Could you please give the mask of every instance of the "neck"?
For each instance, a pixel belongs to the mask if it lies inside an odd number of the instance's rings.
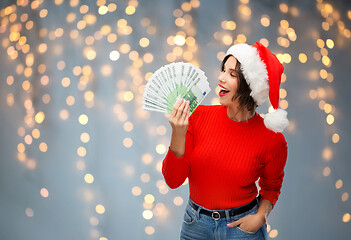
[[[239,112],[238,103],[233,103],[233,104],[228,106],[227,111],[227,113],[228,117],[234,121],[238,122],[242,122],[247,121],[252,118],[255,114],[255,111],[252,115],[246,108]]]

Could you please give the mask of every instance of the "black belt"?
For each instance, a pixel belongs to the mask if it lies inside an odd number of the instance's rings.
[[[261,197],[260,195],[248,204],[244,206],[236,208],[229,210],[229,216],[231,217],[245,212],[251,209],[257,204]],[[225,210],[218,211],[212,210],[214,211],[204,210],[206,209],[201,209],[199,213],[202,213],[206,215],[210,216],[216,220],[226,217]],[[191,201],[189,201],[189,203],[196,211],[200,207]]]

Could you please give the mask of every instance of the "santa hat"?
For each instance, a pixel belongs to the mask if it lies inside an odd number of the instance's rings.
[[[284,68],[277,58],[270,50],[260,43],[257,42],[251,46],[245,43],[241,44],[235,44],[228,49],[226,55],[233,55],[241,64],[241,69],[248,85],[251,90],[251,95],[258,105],[260,105],[268,99],[276,111],[265,114],[264,123],[267,128],[275,132],[282,132],[289,124],[286,110],[278,109],[279,101],[279,88],[281,81],[281,76],[284,70]]]

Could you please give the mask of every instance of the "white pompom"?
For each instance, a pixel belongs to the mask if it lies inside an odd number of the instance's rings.
[[[278,132],[282,132],[289,124],[289,122],[287,118],[287,113],[286,111],[281,109],[277,109],[277,110],[271,113],[267,113],[264,118],[264,123],[267,128],[277,133]]]

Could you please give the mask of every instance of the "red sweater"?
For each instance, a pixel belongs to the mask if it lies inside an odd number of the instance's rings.
[[[247,204],[255,198],[258,192],[255,182],[259,177],[260,194],[262,198],[270,200],[274,206],[280,193],[284,175],[284,169],[287,158],[287,144],[282,133],[276,133],[266,128],[262,117],[256,112],[254,117],[246,122],[237,122],[230,119],[227,114],[227,106],[220,105],[206,106],[200,104],[190,117],[185,144],[185,154],[177,159],[169,147],[162,165],[162,173],[168,186],[173,189],[182,185],[187,177],[189,181],[190,197],[194,202],[208,209],[214,210],[229,209]]]

